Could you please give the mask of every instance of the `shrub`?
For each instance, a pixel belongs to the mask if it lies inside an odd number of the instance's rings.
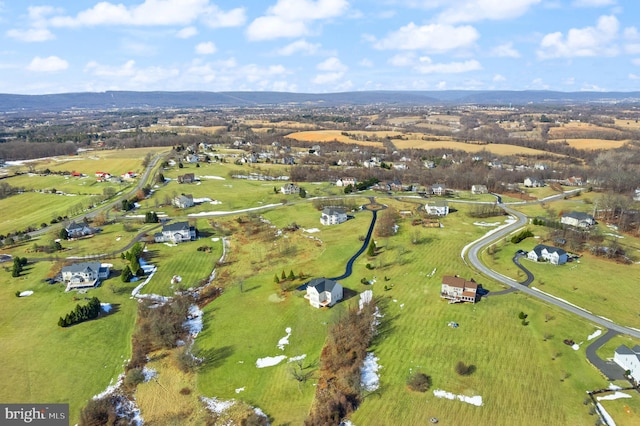
[[[522,320],[526,319],[528,315],[521,311],[518,316],[518,318]]]
[[[417,372],[411,375],[407,381],[407,385],[411,390],[419,392],[425,392],[430,389],[431,383],[431,377],[421,372]]]
[[[529,229],[525,229],[511,238],[511,243],[516,244],[529,237],[533,237],[534,235]]]
[[[471,365],[467,365],[462,361],[458,361],[457,365],[456,363],[455,369],[456,373],[462,376],[469,375],[472,371],[473,369]]]
[[[125,386],[130,387],[134,387],[139,384],[144,382],[145,378],[142,368],[131,368],[127,373],[124,382]]]
[[[117,417],[114,401],[109,395],[107,397],[99,399],[91,399],[83,409],[82,408],[79,424],[82,426],[97,425],[111,425],[115,424]]]
[[[184,387],[178,392],[182,395],[190,395],[191,393],[191,389],[187,387]]]

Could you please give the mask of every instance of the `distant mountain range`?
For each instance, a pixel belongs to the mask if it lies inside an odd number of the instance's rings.
[[[275,106],[287,106],[330,107],[352,105],[383,105],[406,106],[429,105],[466,105],[514,106],[530,104],[562,105],[594,103],[640,103],[640,92],[568,92],[546,91],[479,91],[447,90],[445,91],[365,91],[317,94],[276,92],[200,92],[196,91],[166,92],[159,91],[151,92],[118,91],[52,94],[46,95],[26,95],[0,94],[0,112],[35,111],[44,111],[56,112],[74,109],[104,110],[113,109],[199,108]]]

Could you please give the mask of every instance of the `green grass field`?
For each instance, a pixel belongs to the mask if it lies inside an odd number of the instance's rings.
[[[0,269],[0,336],[3,348],[0,352],[0,362],[4,385],[0,390],[0,400],[6,403],[17,402],[70,403],[71,424],[78,421],[79,411],[90,397],[101,392],[122,373],[124,364],[131,354],[130,339],[138,303],[129,299],[129,293],[115,294],[109,289],[109,284],[118,278],[108,280],[99,288],[89,290],[85,296],[75,292],[65,293],[62,285],[49,285],[41,281],[53,265],[49,262],[41,262],[34,265],[28,265],[26,274],[19,278],[11,278],[11,272]],[[77,303],[86,304],[84,297],[97,296],[103,303],[112,303],[116,308],[110,315],[64,329],[57,326],[58,318],[73,310]],[[13,293],[28,290],[35,292],[32,296],[19,298]],[[74,297],[81,298],[75,302]]]
[[[90,195],[102,195],[107,187],[113,188],[117,192],[124,189],[133,183],[132,181],[126,182],[122,184],[115,184],[107,182],[97,182],[95,177],[91,175],[84,177],[79,177],[55,175],[48,175],[22,174],[5,179],[5,181],[12,186],[29,190],[43,190],[50,191],[54,189],[57,191],[61,191],[67,194]]]

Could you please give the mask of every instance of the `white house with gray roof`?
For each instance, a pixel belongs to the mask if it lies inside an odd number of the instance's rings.
[[[566,263],[568,258],[566,251],[560,248],[540,244],[535,246],[533,250],[529,251],[527,255],[527,258],[534,261],[547,261],[552,264],[556,265],[560,265]]]
[[[343,298],[343,287],[336,281],[325,278],[315,278],[308,283],[306,289],[307,293],[304,297],[309,300],[310,304],[316,308],[332,306]]]
[[[100,280],[108,278],[109,274],[109,266],[98,262],[82,262],[63,267],[61,272],[63,281],[67,284],[66,292],[68,290],[95,287],[99,284]]]
[[[581,212],[573,211],[563,215],[561,218],[561,223],[572,226],[582,228],[588,228],[595,225],[596,221],[592,215]]]
[[[188,224],[188,222],[177,222],[162,226],[162,231],[154,235],[155,242],[168,242],[176,244],[187,241],[191,241],[196,239],[196,228]]]
[[[431,200],[425,203],[425,210],[428,215],[437,216],[446,216],[449,212],[449,208],[447,200]]]
[[[340,224],[346,221],[347,217],[346,210],[342,208],[336,207],[327,207],[322,210],[320,221],[322,225],[329,225]]]
[[[64,228],[67,232],[68,238],[76,238],[93,234],[95,231],[94,229],[88,226],[83,222],[72,222]]]
[[[637,383],[640,383],[640,345],[637,345],[632,348],[629,348],[625,345],[620,345],[615,351],[613,360],[625,370],[630,372],[630,374]]]

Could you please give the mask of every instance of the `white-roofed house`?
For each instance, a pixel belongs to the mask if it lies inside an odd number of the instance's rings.
[[[640,383],[640,344],[630,348],[624,345],[620,345],[614,352],[614,362],[621,366],[625,371],[629,371],[631,377],[638,383]]]

